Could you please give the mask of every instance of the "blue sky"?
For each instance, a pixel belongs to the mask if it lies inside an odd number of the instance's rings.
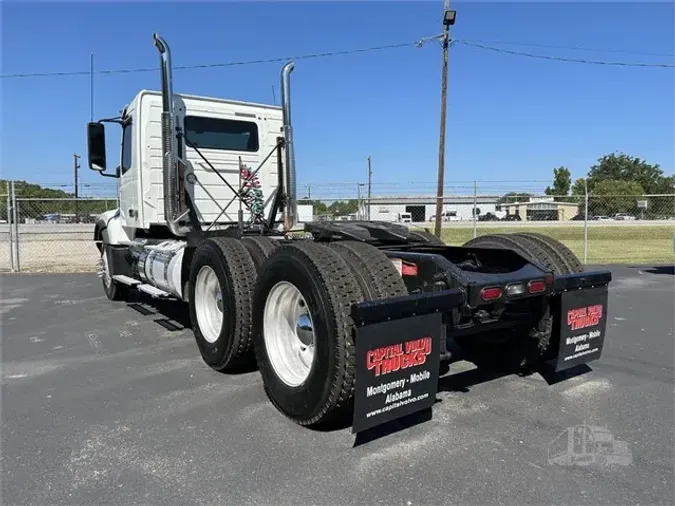
[[[457,45],[450,53],[446,181],[549,181],[554,167],[567,165],[575,178],[583,175],[598,157],[617,150],[660,164],[668,174],[674,170],[675,69],[613,67],[532,59]],[[409,42],[440,33],[441,0],[412,2],[388,2],[108,3],[4,2],[2,18],[2,74],[89,70],[89,53],[94,53],[96,69],[153,67],[159,64],[151,33],[158,31],[169,41],[176,65],[237,61]],[[427,183],[431,193],[437,171],[441,46],[433,43],[424,46],[299,61],[293,74],[293,110],[299,183],[323,183],[366,180],[366,156],[372,155],[375,184],[398,183],[403,193],[409,183]],[[673,57],[613,52],[674,53],[674,12],[673,3],[452,2],[459,15],[452,34],[458,39],[487,42],[506,49],[563,57],[654,63],[673,63]],[[89,76],[2,79],[2,177],[52,184],[72,184],[72,152],[82,154],[82,178],[92,193],[113,182],[86,169],[85,125],[89,119]],[[279,63],[235,67],[174,71],[174,91],[271,103],[273,85],[278,99]],[[95,117],[113,116],[142,88],[158,88],[158,72],[95,76]],[[508,45],[500,42],[588,47],[601,52]],[[115,126],[109,133],[109,157],[116,149]],[[542,187],[545,183],[522,183]]]

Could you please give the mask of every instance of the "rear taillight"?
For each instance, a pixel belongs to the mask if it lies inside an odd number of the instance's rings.
[[[541,293],[545,291],[547,287],[545,281],[541,280],[533,280],[528,283],[528,290],[530,294],[534,294]]]
[[[502,295],[502,291],[500,287],[489,287],[481,289],[481,296],[482,300],[487,302],[499,299]]]

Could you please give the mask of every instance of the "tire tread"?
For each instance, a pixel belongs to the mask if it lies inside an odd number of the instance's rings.
[[[446,245],[444,241],[435,235],[425,230],[411,230],[410,233],[412,235],[418,237],[422,239],[430,244],[435,245],[444,246]]]
[[[279,246],[279,242],[264,236],[246,236],[241,239],[241,241],[248,250],[253,260],[256,268],[259,268],[274,250]]]
[[[266,389],[268,397],[278,410],[300,425],[309,426],[325,423],[342,417],[352,406],[354,390],[355,368],[353,329],[354,323],[351,317],[351,305],[362,301],[364,296],[355,277],[344,259],[335,251],[327,246],[309,241],[294,241],[293,244],[281,245],[273,252],[262,267],[262,271],[273,264],[277,256],[290,255],[301,255],[313,272],[328,297],[331,315],[333,320],[332,325],[337,331],[336,363],[335,372],[331,380],[330,392],[326,400],[313,416],[303,418],[288,415]],[[264,359],[262,355],[263,351],[256,346],[256,353],[259,362]]]
[[[553,255],[557,256],[565,267],[565,272],[562,274],[576,273],[584,271],[584,266],[575,254],[565,245],[561,242],[551,237],[544,234],[532,232],[525,233],[519,233],[518,235],[530,238],[532,240],[538,242],[541,246],[549,251]]]
[[[251,358],[253,348],[251,334],[252,305],[256,274],[256,268],[249,252],[240,240],[227,237],[218,237],[210,239],[218,248],[223,258],[227,277],[233,291],[235,306],[234,310],[235,318],[234,333],[231,337],[233,344],[230,353],[223,358],[222,362],[211,367],[217,370],[223,372],[238,366],[244,361]]]
[[[407,288],[401,276],[389,258],[380,250],[368,244],[355,241],[337,241],[329,243],[329,247],[339,253],[348,264],[362,289],[364,296],[367,300],[373,300],[409,294]]]

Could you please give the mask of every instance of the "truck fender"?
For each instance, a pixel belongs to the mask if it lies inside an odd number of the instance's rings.
[[[107,244],[116,245],[123,244],[129,241],[128,236],[122,225],[119,209],[103,212],[98,218],[95,224],[94,236],[94,240],[100,252],[102,248],[102,244]]]

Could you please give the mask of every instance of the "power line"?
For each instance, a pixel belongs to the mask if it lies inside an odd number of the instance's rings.
[[[529,43],[502,41],[468,40],[468,42],[480,44],[499,45],[506,45],[530,47],[536,47],[550,49],[560,49],[581,51],[614,53],[629,54],[665,57],[675,57],[675,53],[660,53],[628,50],[608,48],[594,48],[578,46],[551,45],[547,44]]]
[[[180,65],[173,66],[174,70],[180,70],[218,68],[282,62],[290,60],[299,60],[329,57],[408,47],[420,47],[429,42],[441,39],[442,34],[428,37],[424,37],[415,42],[411,42],[352,49],[264,59],[206,64]],[[650,67],[673,68],[675,64],[666,64],[589,60],[545,55],[511,50],[483,44],[476,41],[454,39],[450,41],[450,46],[457,43],[476,48],[531,58],[565,62],[613,66],[636,67]],[[0,79],[43,77],[90,76],[94,74],[106,75],[151,72],[157,72],[159,67],[143,67],[139,68],[117,69],[106,69],[95,71],[79,71],[1,74]],[[570,46],[561,46],[541,44],[508,42],[493,42],[497,44],[529,46],[556,49],[592,51],[600,51],[668,57],[675,56],[674,54],[631,51],[612,49],[599,49]]]
[[[440,36],[424,37],[414,42],[410,42],[346,50],[325,52],[265,59],[207,64],[183,65],[177,65],[172,68],[175,70],[217,68],[258,64],[284,62],[290,60],[299,60],[319,58],[353,54],[408,47],[421,47],[430,41],[437,40]],[[1,79],[37,77],[68,76],[76,76],[91,75],[92,71],[74,71],[72,72],[17,73],[0,75]],[[100,74],[118,74],[148,72],[155,72],[159,71],[159,67],[147,67],[143,68],[117,69],[99,70],[93,73]]]
[[[455,42],[467,46],[504,53],[538,59],[543,59],[547,60],[599,65],[633,67],[651,67],[674,68],[675,64],[636,63],[630,62],[616,62],[594,60],[578,59],[545,55],[535,54],[524,52],[514,51],[506,49],[494,47],[462,40],[455,40]]]

